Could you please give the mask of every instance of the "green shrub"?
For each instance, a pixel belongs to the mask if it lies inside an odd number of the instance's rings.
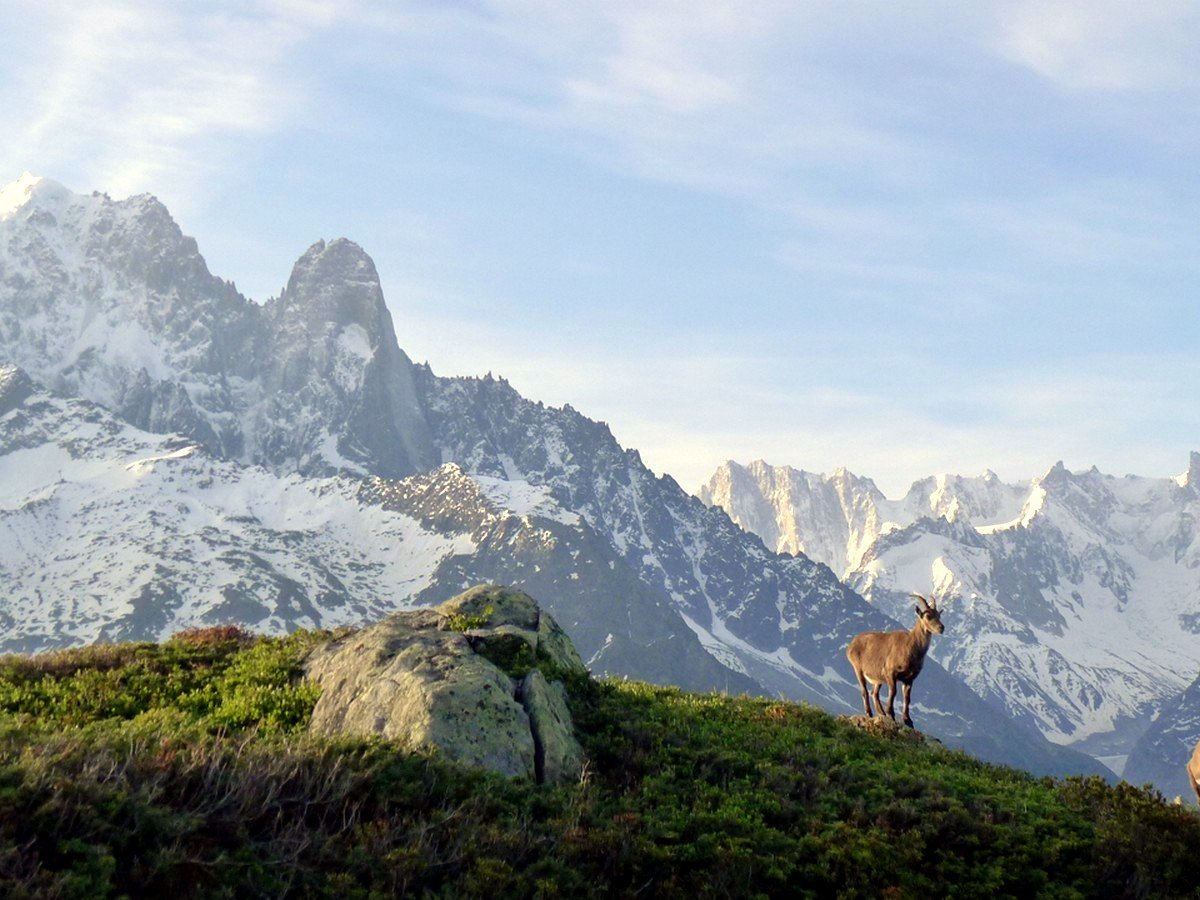
[[[1200,854],[1200,817],[1147,790],[1090,779],[1038,779],[929,744],[880,739],[806,705],[708,695],[564,673],[573,716],[590,762],[580,783],[547,788],[467,769],[381,741],[319,739],[304,732],[316,693],[299,678],[305,652],[324,635],[307,633],[271,639],[207,632],[156,644],[132,644],[0,659],[0,881],[7,897],[306,896],[688,897],[729,896],[827,897],[1199,897],[1192,861]]]
[[[445,629],[460,632],[464,632],[485,626],[489,623],[494,612],[493,604],[488,604],[481,613],[475,615],[464,613],[452,613],[445,617]]]
[[[1195,870],[1200,855],[1200,819],[1193,810],[1167,803],[1161,794],[1148,786],[1138,788],[1123,782],[1114,788],[1098,778],[1069,778],[1059,792],[1067,805],[1087,819],[1095,829],[1090,849],[1098,893],[1106,896],[1149,897],[1171,896],[1175,886],[1194,883],[1193,896],[1200,896],[1200,879]]]
[[[17,656],[0,657],[0,712],[22,716],[42,726],[79,725],[106,719],[130,719],[154,709],[175,708],[207,721],[212,728],[295,730],[306,725],[317,696],[316,686],[301,681],[301,659],[309,647],[326,638],[323,634],[303,631],[278,639],[255,638],[239,628],[224,627],[183,632],[164,644],[102,645],[29,657]]]

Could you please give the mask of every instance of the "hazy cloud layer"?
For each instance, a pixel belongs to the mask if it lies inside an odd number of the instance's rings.
[[[313,239],[348,233],[376,257],[405,348],[445,373],[507,373],[525,393],[609,420],[618,436],[690,488],[722,459],[759,457],[817,470],[849,465],[894,492],[927,471],[992,467],[1006,477],[1031,476],[1055,461],[1158,474],[1181,469],[1200,429],[1194,301],[1198,279],[1194,150],[1200,129],[1200,11],[1192,2],[847,3],[480,0],[476,2],[16,3],[0,36],[0,171],[40,170],[79,190],[152,191],[165,199],[223,276],[250,284],[259,299],[285,281],[287,264]]]

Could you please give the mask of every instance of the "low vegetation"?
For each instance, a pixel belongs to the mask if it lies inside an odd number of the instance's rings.
[[[234,628],[187,632],[166,643],[101,646],[36,656],[0,658],[0,886],[14,897],[199,896],[503,896],[1200,897],[1195,861],[1200,858],[1200,817],[1151,791],[1092,779],[1042,780],[930,745],[867,734],[808,706],[573,677],[570,701],[591,763],[581,783],[552,789],[465,769],[379,741],[316,740],[303,731],[316,696],[299,677],[302,656],[322,635],[303,632],[284,639],[257,639]]]

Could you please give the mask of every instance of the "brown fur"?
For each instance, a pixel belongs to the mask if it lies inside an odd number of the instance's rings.
[[[1187,764],[1186,769],[1191,786],[1197,797],[1197,801],[1200,802],[1200,743],[1197,743],[1190,760]]]
[[[920,672],[933,635],[944,630],[935,601],[928,601],[920,595],[915,595],[925,608],[917,607],[917,622],[910,631],[875,632],[861,633],[854,638],[847,649],[847,657],[853,667],[861,689],[865,713],[868,717],[875,715],[876,710],[882,716],[883,710],[879,695],[883,684],[888,684],[889,692],[886,714],[895,721],[894,707],[897,681],[903,686],[904,698],[902,715],[904,724],[913,728],[910,712],[911,685]],[[873,692],[875,711],[873,711],[867,681],[874,685]]]

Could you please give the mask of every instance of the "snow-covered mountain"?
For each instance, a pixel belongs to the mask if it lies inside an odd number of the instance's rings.
[[[926,478],[914,483],[905,497],[897,501],[887,499],[871,479],[858,476],[843,468],[824,476],[785,466],[772,466],[759,459],[744,466],[728,460],[696,493],[704,503],[725,509],[738,524],[763,538],[764,543],[782,553],[802,553],[845,576],[853,572],[879,537],[910,525],[923,517],[945,518],[951,522],[963,517],[975,524],[986,525],[1011,521],[1022,511],[1029,486],[1005,485],[990,470],[976,478],[947,475]]]
[[[332,626],[376,619],[393,610],[392,595],[410,595],[425,588],[446,556],[475,552],[477,545],[469,528],[430,530],[414,516],[363,501],[357,479],[278,476],[264,469],[221,460],[191,440],[141,431],[88,401],[52,395],[38,388],[19,368],[2,367],[0,379],[0,565],[7,594],[0,609],[0,649],[36,649],[65,644],[147,637],[164,638],[182,626],[232,620],[277,632],[304,626]]]
[[[236,620],[269,630],[370,620],[390,609],[439,600],[475,581],[500,581],[522,586],[551,608],[595,670],[700,688],[764,691],[851,711],[859,702],[842,651],[854,632],[896,624],[810,559],[776,554],[729,519],[645,467],[636,452],[620,447],[605,424],[525,399],[503,380],[439,377],[401,351],[369,256],[349,241],[318,242],[301,257],[281,295],[258,307],[208,271],[197,249],[153,197],[78,196],[51,182],[27,177],[0,192],[0,360],[8,360],[0,406],[0,485],[7,647],[28,649],[106,637],[159,636],[196,621]],[[993,759],[1053,772],[1085,770],[1083,758],[1055,748],[931,664],[916,695],[916,715],[936,734]]]
[[[379,477],[279,475],[260,466],[221,459],[186,437],[153,434],[127,424],[93,402],[48,393],[15,366],[0,367],[0,567],[7,593],[0,605],[0,650],[30,650],[104,640],[163,638],[184,627],[231,620],[268,632],[372,622],[400,607],[437,601],[479,581],[500,580],[538,586],[597,670],[679,683],[698,689],[756,690],[757,684],[725,668],[627,572],[577,514],[561,509],[545,487],[463,473],[453,462],[401,481]],[[621,599],[597,604],[593,593],[605,589]],[[654,655],[640,651],[664,643]]]
[[[5,359],[51,389],[88,399],[153,432],[181,432],[220,456],[264,465],[278,472],[329,474],[342,470],[402,477],[440,463],[415,399],[413,364],[399,347],[372,261],[357,245],[345,240],[315,243],[296,264],[283,292],[262,307],[244,299],[232,284],[210,274],[194,240],[184,236],[163,205],[147,194],[116,202],[104,195],[80,196],[47,179],[27,175],[0,191],[0,343]]]
[[[1175,478],[1112,477],[1094,470],[1072,474],[1060,463],[1027,484],[1004,484],[990,471],[978,477],[940,476],[916,482],[901,501],[886,500],[871,481],[842,471],[822,476],[756,462],[745,467],[727,462],[698,493],[705,502],[727,509],[734,520],[784,552],[803,552],[835,568],[849,585],[890,616],[903,617],[910,607],[909,591],[932,591],[951,600],[947,629],[930,654],[982,695],[1035,726],[1052,741],[1085,749],[1118,769],[1157,711],[1195,679],[1200,661],[1200,455],[1193,452],[1187,472]]]

